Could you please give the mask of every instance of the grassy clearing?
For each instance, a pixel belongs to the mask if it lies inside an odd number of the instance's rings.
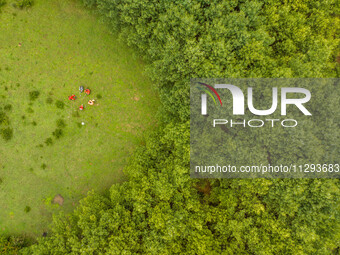
[[[110,35],[109,29],[99,22],[98,18],[87,11],[77,3],[70,1],[49,1],[37,0],[31,9],[15,9],[10,3],[3,7],[0,16],[0,113],[5,121],[0,126],[7,133],[12,129],[12,137],[0,138],[0,232],[13,234],[24,233],[32,235],[40,235],[46,230],[52,214],[61,210],[70,211],[91,188],[102,192],[113,183],[123,180],[122,170],[129,156],[142,140],[143,134],[153,126],[155,121],[154,117],[158,104],[157,94],[151,89],[151,83],[143,74],[143,64],[131,51],[116,41],[114,35]],[[86,97],[77,90],[80,85],[91,88],[92,94]],[[64,201],[62,206],[52,201],[57,194],[63,195]],[[78,97],[76,101],[69,101],[68,96],[74,93]],[[87,104],[88,99],[96,99],[96,103],[93,107]],[[77,109],[82,103],[86,107],[83,112]]]

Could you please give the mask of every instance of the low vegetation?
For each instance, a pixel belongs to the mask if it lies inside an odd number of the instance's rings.
[[[5,235],[8,242],[8,235],[18,236],[24,233],[33,238],[41,236],[48,229],[54,213],[71,212],[91,188],[102,194],[114,183],[124,180],[122,169],[127,163],[129,155],[142,142],[144,133],[154,128],[155,116],[158,104],[157,93],[153,90],[151,81],[143,75],[143,64],[125,45],[117,41],[112,43],[115,38],[111,35],[108,27],[76,1],[43,0],[29,1],[8,0],[0,15],[0,171],[0,176],[4,182],[0,185],[0,235]],[[51,201],[59,193],[65,201],[62,205],[51,205]],[[78,91],[81,85],[91,88],[93,94],[86,96]],[[68,101],[68,96],[76,94],[76,101]],[[87,102],[95,98],[95,105],[91,106]],[[83,111],[78,110],[81,103],[86,107]],[[138,102],[134,100],[134,96],[141,98]],[[20,6],[20,8],[13,7],[13,3]]]

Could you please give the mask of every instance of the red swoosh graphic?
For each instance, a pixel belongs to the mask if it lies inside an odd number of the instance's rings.
[[[214,92],[216,96],[217,96],[219,101],[222,107],[222,102],[219,95],[215,89],[211,86],[207,84],[199,82],[197,82],[207,87]]]

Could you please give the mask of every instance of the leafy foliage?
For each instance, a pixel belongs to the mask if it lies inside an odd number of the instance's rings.
[[[335,49],[339,46],[339,40],[336,34],[336,30],[339,26],[339,19],[335,14],[339,9],[335,1],[321,3],[317,1],[300,1],[296,4],[282,1],[224,1],[218,0],[206,2],[202,1],[159,1],[155,3],[148,0],[142,1],[133,0],[119,1],[102,0],[98,2],[98,7],[101,12],[128,43],[138,48],[149,62],[148,70],[151,77],[159,87],[160,94],[163,104],[163,108],[168,114],[163,116],[178,119],[185,121],[189,118],[189,79],[193,77],[308,77],[336,77]]]
[[[54,219],[52,237],[39,240],[39,244],[32,247],[34,254],[45,254],[51,250],[61,254],[76,252],[90,254],[96,252],[104,254],[117,253],[123,251],[133,254],[217,254],[225,253],[246,254],[306,254],[321,253],[328,254],[337,247],[339,234],[339,211],[336,210],[340,196],[338,180],[282,180],[278,179],[270,180],[263,179],[245,180],[192,180],[188,174],[189,146],[189,134],[188,123],[178,125],[170,125],[147,139],[146,145],[138,150],[131,164],[126,170],[130,181],[111,187],[109,199],[92,192],[82,201],[78,209],[69,217],[61,216]]]
[[[21,249],[28,246],[30,244],[29,243],[26,238],[15,236],[6,236],[0,235],[0,254],[6,255],[10,255],[19,254],[19,251],[23,250]]]

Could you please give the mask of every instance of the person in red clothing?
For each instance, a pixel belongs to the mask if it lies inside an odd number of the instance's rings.
[[[85,92],[88,96],[91,92],[90,89],[86,89]]]
[[[78,108],[81,110],[85,109],[84,108],[84,106],[82,105]]]
[[[75,95],[70,96],[68,97],[70,101],[71,100],[75,100]]]

